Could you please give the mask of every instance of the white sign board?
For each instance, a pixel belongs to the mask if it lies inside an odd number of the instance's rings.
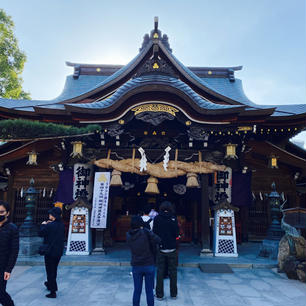
[[[235,220],[234,211],[231,209],[220,209],[215,211],[214,230],[214,256],[234,257],[238,257],[237,248],[236,237]]]
[[[109,198],[110,176],[110,172],[96,172],[95,175],[94,185],[93,198],[93,203],[91,219],[91,228],[106,228],[107,220],[108,202]]]
[[[89,255],[91,251],[91,232],[89,228],[89,212],[88,208],[82,207],[76,207],[71,210],[69,229],[69,233],[68,238],[66,255]]]
[[[74,165],[73,186],[73,199],[75,200],[80,197],[86,198],[88,200],[92,199],[93,178],[93,165],[77,163],[75,164]]]

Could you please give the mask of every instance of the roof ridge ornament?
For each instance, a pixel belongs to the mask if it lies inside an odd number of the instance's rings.
[[[159,21],[158,16],[155,16],[154,19],[154,29],[156,33],[158,30],[158,19]]]
[[[149,34],[145,34],[144,36],[142,45],[140,49],[139,50],[140,52],[145,49],[149,42],[152,41],[155,43],[160,40],[163,44],[168,50],[170,52],[172,52],[172,50],[170,47],[168,36],[165,34],[162,35],[162,33],[158,28],[158,22],[159,20],[157,16],[155,16],[154,19],[154,29],[150,32],[150,36]]]

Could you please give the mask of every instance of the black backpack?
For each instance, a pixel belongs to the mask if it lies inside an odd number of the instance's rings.
[[[149,220],[145,221],[143,221],[143,227],[149,230],[151,230],[150,223],[153,219],[150,218]]]

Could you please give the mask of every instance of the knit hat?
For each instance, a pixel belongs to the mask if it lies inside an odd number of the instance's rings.
[[[58,207],[54,207],[52,208],[48,211],[48,215],[49,214],[56,218],[57,219],[61,217],[62,210]]]
[[[137,228],[143,227],[143,221],[141,217],[139,216],[133,216],[131,220],[131,228],[134,229],[139,229]]]

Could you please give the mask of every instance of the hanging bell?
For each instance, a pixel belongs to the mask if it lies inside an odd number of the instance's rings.
[[[121,177],[121,171],[119,171],[115,169],[112,172],[111,183],[110,181],[110,186],[121,186],[123,185]]]
[[[197,174],[195,173],[187,173],[187,178],[186,187],[191,188],[195,188],[199,187],[199,183],[198,181]]]
[[[160,193],[157,185],[158,183],[158,179],[152,176],[150,176],[147,181],[148,184],[145,190],[145,193],[154,194],[158,194]]]

